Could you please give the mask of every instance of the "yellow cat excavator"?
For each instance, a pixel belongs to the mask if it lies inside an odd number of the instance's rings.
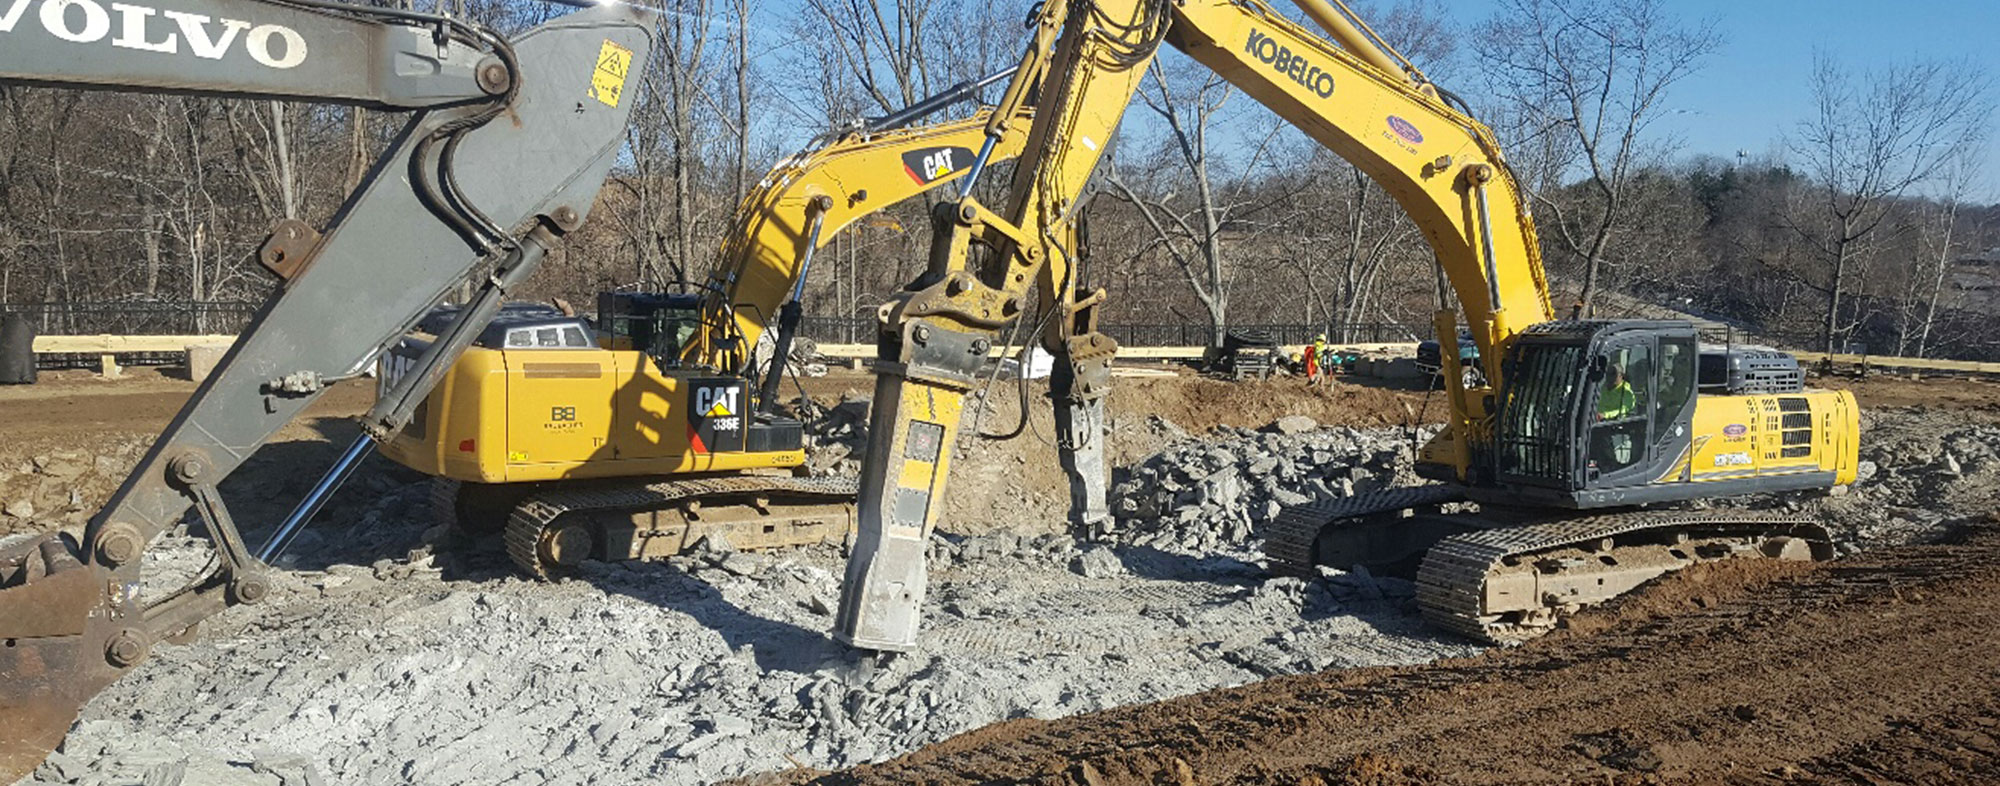
[[[855,485],[852,479],[795,477],[791,470],[804,463],[803,423],[776,410],[782,361],[760,375],[751,360],[761,335],[775,326],[776,357],[785,357],[801,320],[803,284],[818,247],[859,218],[963,177],[969,171],[989,113],[927,127],[909,125],[1010,75],[1009,69],[947,90],[900,111],[815,140],[767,174],[739,208],[715,266],[698,292],[684,294],[604,293],[595,330],[578,318],[547,310],[504,313],[491,322],[439,382],[406,429],[381,447],[385,456],[437,478],[434,496],[440,516],[469,534],[502,533],[510,558],[528,575],[546,578],[586,559],[615,560],[670,556],[714,535],[750,549],[842,540],[852,528]],[[432,344],[421,334],[382,355],[379,376],[386,390]],[[993,148],[994,161],[1017,155],[1025,135],[1014,133]],[[1026,124],[1031,109],[1022,107],[1014,124]]]
[[[1420,452],[1418,472],[1436,483],[1291,508],[1263,535],[1272,569],[1316,574],[1318,566],[1412,566],[1425,618],[1453,631],[1497,642],[1519,641],[1548,630],[1565,614],[1616,595],[1666,571],[1709,560],[1744,557],[1818,559],[1832,556],[1827,534],[1812,520],[1721,509],[1678,509],[1661,505],[1760,492],[1820,489],[1853,482],[1857,465],[1858,416],[1851,393],[1806,390],[1796,360],[1780,353],[1704,347],[1686,322],[1555,320],[1526,199],[1489,131],[1336,0],[1296,0],[1329,41],[1257,0],[1087,0],[1035,6],[1032,41],[988,129],[987,148],[1010,133],[1014,106],[1039,82],[1042,96],[1006,202],[995,209],[969,197],[939,207],[929,270],[880,308],[878,379],[860,493],[860,524],[837,615],[837,637],[859,648],[895,651],[915,646],[925,588],[925,543],[941,505],[962,402],[987,344],[1007,323],[1028,324],[1057,359],[1052,388],[1075,525],[1099,530],[1106,520],[1102,419],[1114,343],[1095,329],[1103,293],[1080,285],[1076,232],[1081,194],[1160,45],[1174,46],[1379,182],[1420,227],[1457,296],[1488,384],[1469,388],[1457,362],[1460,314],[1442,310],[1436,318],[1450,400],[1450,421]]]

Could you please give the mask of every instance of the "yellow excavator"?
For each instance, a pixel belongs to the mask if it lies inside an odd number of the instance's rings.
[[[1415,220],[1454,290],[1488,384],[1469,387],[1458,363],[1459,313],[1436,314],[1451,408],[1446,428],[1420,450],[1418,472],[1436,483],[1294,507],[1263,534],[1273,570],[1316,574],[1319,566],[1413,567],[1424,617],[1468,637],[1511,643],[1548,631],[1565,615],[1682,566],[1728,558],[1825,559],[1833,554],[1827,534],[1808,518],[1665,505],[1754,493],[1828,488],[1854,481],[1859,421],[1851,393],[1806,390],[1796,360],[1780,353],[1703,346],[1688,322],[1556,320],[1526,199],[1490,131],[1336,0],[1296,0],[1329,41],[1258,0],[1087,0],[1035,6],[1032,42],[987,129],[989,149],[1011,133],[1015,107],[1037,83],[1042,94],[1005,203],[995,208],[969,197],[939,206],[929,270],[879,308],[878,377],[859,499],[860,522],[837,616],[837,638],[863,649],[897,651],[915,646],[925,588],[925,541],[935,525],[964,398],[987,343],[1009,322],[1027,323],[1057,359],[1052,388],[1075,525],[1096,528],[1106,521],[1102,410],[1116,344],[1095,329],[1102,293],[1078,282],[1079,198],[1159,47],[1170,44],[1373,178]]]
[[[501,312],[449,369],[403,431],[380,448],[385,456],[436,478],[434,500],[440,518],[469,534],[502,533],[509,556],[525,573],[542,579],[572,569],[583,559],[616,560],[667,557],[717,535],[746,550],[843,540],[853,527],[853,479],[797,477],[791,470],[804,462],[803,423],[777,411],[782,361],[760,375],[751,360],[761,335],[775,326],[776,357],[785,358],[802,316],[801,295],[816,250],[850,223],[906,199],[955,181],[970,171],[989,113],[933,126],[910,125],[1012,74],[1011,68],[949,89],[902,110],[815,140],[769,172],[738,209],[721,253],[699,291],[683,294],[603,293],[596,326],[549,309]],[[418,333],[380,357],[377,376],[386,391],[433,343],[420,323]],[[1017,156],[1024,134],[1012,134],[993,149],[993,161]],[[1026,123],[1032,109],[1021,107],[1015,125]]]
[[[1423,468],[1438,484],[1292,510],[1266,537],[1275,567],[1418,561],[1419,601],[1427,617],[1468,634],[1508,642],[1548,629],[1562,614],[1677,566],[1726,557],[1825,558],[1827,537],[1812,521],[1723,511],[1656,510],[1650,504],[1846,484],[1855,477],[1858,421],[1851,395],[1804,390],[1794,361],[1701,347],[1688,323],[1553,321],[1531,221],[1491,134],[1344,11],[1317,0],[1297,1],[1338,43],[1327,42],[1257,0],[1081,0],[1036,5],[1030,43],[963,174],[950,162],[960,198],[937,207],[928,271],[882,305],[870,439],[858,492],[855,545],[837,614],[837,637],[863,649],[913,648],[925,589],[925,541],[938,515],[962,403],[999,332],[1023,325],[1059,358],[1051,383],[1075,524],[1095,528],[1107,518],[1102,409],[1116,347],[1095,325],[1103,294],[1079,280],[1079,197],[1161,43],[1183,50],[1376,179],[1418,222],[1459,297],[1489,385],[1471,388],[1449,367],[1451,422],[1423,451]],[[342,104],[407,113],[408,121],[328,223],[278,222],[257,255],[279,284],[242,335],[80,536],[52,534],[0,551],[0,779],[25,776],[54,748],[85,701],[210,616],[270,597],[268,565],[370,451],[411,425],[460,355],[484,336],[508,296],[586,217],[620,150],[633,101],[627,90],[655,42],[656,12],[627,3],[597,4],[508,38],[445,15],[316,0],[174,0],[181,31],[247,30],[184,49],[139,6],[125,6],[126,37],[62,14],[63,0],[18,0],[0,19],[0,82]],[[438,300],[470,279],[476,292],[386,383],[355,441],[258,547],[235,524],[218,484],[337,381],[356,379],[399,345]],[[796,275],[791,257],[772,259],[760,286],[723,282],[696,353],[719,370],[739,370],[762,323],[743,304],[769,314]],[[685,438],[688,413],[717,413],[714,389],[692,375],[634,393],[635,430],[666,443]],[[142,593],[146,547],[193,510],[216,558],[191,581]],[[774,229],[800,234],[889,199],[854,180],[826,180],[802,213],[770,216]],[[979,179],[1026,125],[1009,197],[998,211],[969,196]],[[665,450],[643,456],[649,474],[720,469],[719,463]],[[1437,315],[1448,344],[1459,316]],[[660,421],[682,395],[696,405]],[[616,457],[616,431],[594,455]]]

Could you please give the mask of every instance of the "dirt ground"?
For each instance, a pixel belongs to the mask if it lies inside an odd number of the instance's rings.
[[[1246,540],[1229,552],[1073,542],[1062,534],[1062,476],[1053,470],[1047,414],[1037,414],[1033,433],[1008,442],[966,441],[954,480],[954,506],[931,550],[925,633],[918,651],[882,661],[838,645],[827,633],[844,563],[837,548],[689,555],[662,562],[587,564],[579,576],[549,584],[519,579],[495,539],[467,541],[438,534],[423,479],[378,458],[368,461],[280,564],[271,599],[212,619],[189,644],[166,647],[87,705],[59,751],[27,783],[189,783],[270,786],[301,782],[469,784],[702,783],[802,765],[829,769],[877,761],[1009,718],[1055,718],[1326,668],[1420,663],[1477,652],[1479,646],[1424,628],[1406,583],[1317,589],[1263,575]],[[64,375],[32,388],[0,389],[0,418],[38,418],[18,439],[0,440],[0,504],[33,499],[26,531],[78,524],[98,507],[193,386],[155,375],[114,382]],[[1233,388],[1217,381],[1152,377],[1125,381],[1110,406],[1116,456],[1140,457],[1169,442],[1258,442],[1235,430],[1290,412],[1376,425],[1422,394],[1363,387],[1298,396],[1280,382]],[[343,386],[226,482],[223,492],[251,543],[297,499],[349,437],[367,390]],[[152,545],[144,594],[171,588],[208,564],[206,541],[174,531]],[[807,384],[814,397],[829,400],[868,389],[869,377],[843,371]],[[1353,449],[1323,461],[1361,464],[1374,454],[1350,436],[1291,438]],[[1231,404],[1230,392],[1254,392],[1255,406]]]
[[[1670,578],[1622,602],[1571,621],[1568,630],[1522,647],[1417,667],[1332,671],[1052,721],[1018,720],[987,727],[885,763],[832,774],[793,772],[754,783],[1345,784],[1567,783],[2000,783],[2000,651],[1992,633],[2000,619],[2000,527],[1987,520],[1995,511],[1947,511],[1941,494],[1936,511],[1974,520],[1950,541],[1875,551],[1826,566],[1718,565]],[[1817,379],[1817,386],[1852,389],[1874,423],[1871,440],[1908,440],[1910,422],[2000,422],[2000,386],[1986,381],[1879,377]]]
[[[1646,593],[1579,619],[1573,629],[1512,649],[1418,667],[1354,670],[1275,679],[1240,688],[1053,721],[1021,720],[990,726],[894,761],[810,781],[825,784],[1124,784],[1793,783],[1993,783],[2000,777],[2000,652],[1992,639],[2000,618],[2000,526],[1976,526],[1956,542],[1885,550],[1822,567],[1713,565],[1672,577]]]

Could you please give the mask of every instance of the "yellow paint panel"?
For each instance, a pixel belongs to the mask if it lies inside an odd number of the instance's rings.
[[[1858,459],[1854,456],[1856,411],[1851,394],[1844,391],[1809,391],[1801,393],[1771,396],[1701,396],[1693,419],[1694,449],[1689,463],[1692,480],[1698,482],[1824,471],[1835,471],[1842,482],[1850,482]],[[1809,427],[1810,441],[1785,445],[1786,431],[1796,433]],[[1805,400],[1807,410],[1784,411],[1784,400]],[[1786,428],[1786,416],[1803,416],[1810,426]],[[1785,456],[1788,447],[1803,455]]]
[[[923,490],[929,490],[936,474],[937,467],[931,463],[913,460],[907,460],[902,463],[898,478],[898,485],[904,488]]]

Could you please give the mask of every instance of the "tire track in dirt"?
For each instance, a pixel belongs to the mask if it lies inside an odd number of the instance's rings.
[[[809,781],[828,784],[922,783],[1231,784],[1668,782],[1673,783],[1894,782],[1993,783],[2000,779],[2000,580],[2000,527],[1982,523],[1944,544],[1895,548],[1821,566],[1723,564],[1687,572],[1607,609],[1587,615],[1572,629],[1513,650],[1420,667],[1327,672],[1048,722],[1021,719],[976,730],[902,758]]]

